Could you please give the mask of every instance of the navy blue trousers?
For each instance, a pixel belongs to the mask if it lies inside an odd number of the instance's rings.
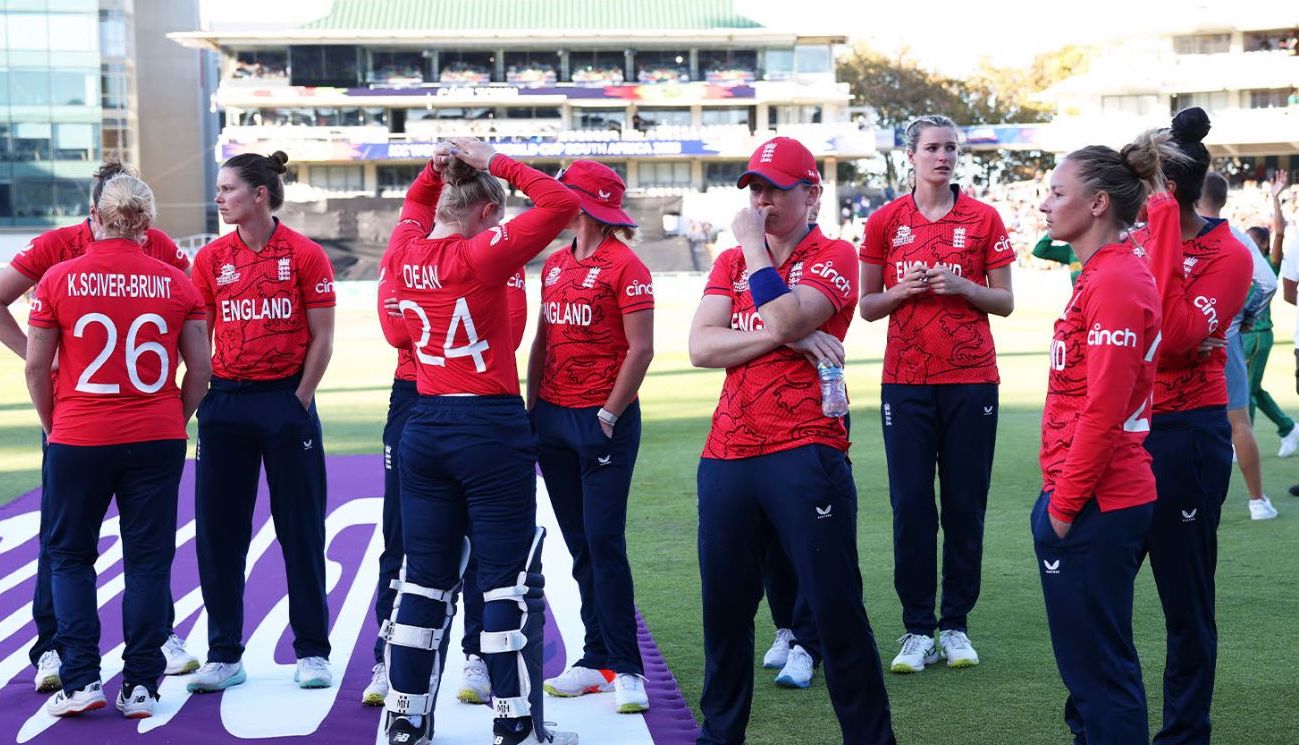
[[[633,401],[615,424],[613,438],[606,437],[596,416],[600,407],[565,408],[539,399],[531,415],[538,439],[538,461],[562,535],[573,559],[572,574],[578,585],[585,633],[583,655],[574,665],[595,669],[610,669],[617,673],[644,674],[637,636],[633,583],[625,539],[628,498],[641,435],[641,416],[638,402]]]
[[[1182,412],[1158,414],[1152,419],[1152,430],[1144,445],[1152,456],[1158,496],[1148,540],[1151,567],[1163,608],[1167,635],[1164,680],[1163,725],[1152,741],[1157,745],[1209,744],[1217,649],[1217,632],[1215,616],[1215,579],[1217,555],[1217,529],[1230,481],[1232,448],[1230,425],[1222,406]]]
[[[536,497],[536,443],[521,399],[516,396],[466,397],[422,396],[412,409],[400,441],[401,518],[407,581],[427,588],[450,590],[460,584],[459,565],[464,537],[468,535],[479,567],[475,585],[466,589],[466,595],[516,585],[534,536]],[[434,654],[393,644],[390,649],[389,681],[395,690],[418,694],[429,690]],[[415,595],[403,595],[398,612],[398,623],[427,628],[440,628],[447,614],[446,604]],[[508,698],[520,695],[519,667],[515,653],[484,654],[495,697]],[[518,629],[521,616],[518,606],[509,600],[483,604],[483,630],[491,632]],[[533,695],[532,715],[539,731],[544,720],[540,695]],[[525,654],[540,654],[541,635],[537,632]],[[532,613],[528,625],[541,628],[540,614]]]
[[[994,457],[998,412],[998,387],[994,384],[954,384],[932,385],[884,384],[881,390],[883,435],[889,474],[889,488],[894,520],[894,585],[903,609],[903,622],[908,633],[931,636],[936,629],[967,631],[969,615],[980,594],[984,520]],[[941,522],[943,536],[941,617],[936,619],[937,533]],[[936,467],[940,485],[941,516],[935,504],[934,481]]]
[[[165,639],[164,625],[158,621],[170,606],[170,572],[175,550],[178,492],[185,456],[185,440],[161,440],[128,444],[99,446],[49,445],[44,471],[48,490],[48,552],[52,573],[53,600],[58,626],[62,664],[60,673],[64,691],[70,693],[100,679],[100,631],[94,563],[99,556],[99,535],[110,501],[116,498],[119,514],[125,581],[122,605],[124,641],[124,688],[142,684],[155,695],[166,665],[161,646]]]
[[[1034,506],[1030,520],[1054,653],[1061,677],[1069,693],[1065,707],[1065,719],[1077,745],[1145,745],[1148,741],[1147,707],[1140,666],[1132,631],[1134,581],[1143,557],[1145,539],[1154,509],[1153,504],[1102,512],[1094,499],[1086,504],[1063,539],[1056,536],[1047,512],[1048,495],[1043,493]]]
[[[791,629],[795,636],[789,646],[800,645],[812,656],[814,665],[820,664],[819,638],[811,612],[803,596],[798,593],[797,579],[792,565],[774,537],[768,547],[763,568],[763,585],[773,623],[777,629]]]
[[[375,609],[376,622],[380,625],[390,617],[396,593],[391,584],[399,575],[404,555],[400,503],[400,444],[403,431],[411,409],[418,399],[416,382],[395,379],[390,396],[390,404],[383,434],[384,458],[384,490],[382,520],[384,547],[380,557]],[[465,655],[480,655],[479,647],[483,599],[477,592],[465,595],[465,628],[462,646]],[[375,662],[382,662],[385,641],[377,636],[373,651]],[[470,586],[476,575],[476,563],[472,558],[464,576],[466,586]]]
[[[197,555],[203,596],[209,619],[209,661],[230,663],[242,659],[245,573],[260,469],[264,464],[276,536],[282,549],[289,600],[289,617],[296,657],[330,656],[329,617],[325,586],[325,532],[326,478],[322,431],[314,403],[304,410],[294,392],[300,379],[296,376],[274,381],[238,382],[214,378],[198,412],[199,441],[196,468]]]
[[[701,459],[698,470],[699,554],[702,591],[705,668],[700,708],[704,718],[697,745],[743,745],[753,696],[754,619],[763,591],[763,567],[769,542],[776,540],[793,567],[800,594],[805,598],[819,632],[827,687],[846,745],[887,745],[896,742],[876,644],[864,606],[856,540],[857,494],[846,455],[828,446],[810,445],[757,457],[733,460]]]

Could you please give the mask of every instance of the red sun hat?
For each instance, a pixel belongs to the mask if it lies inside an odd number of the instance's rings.
[[[788,190],[800,183],[818,186],[821,182],[814,156],[803,144],[794,139],[786,137],[775,137],[757,148],[749,160],[747,170],[742,173],[737,182],[738,188],[746,188],[754,177],[759,177],[781,190]]]
[[[589,160],[577,160],[560,173],[557,180],[579,195],[581,211],[602,224],[623,227],[637,227],[637,222],[621,207],[626,185],[615,171],[600,163]]]

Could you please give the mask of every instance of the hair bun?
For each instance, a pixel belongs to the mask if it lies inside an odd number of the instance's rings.
[[[468,183],[474,180],[478,177],[479,171],[469,164],[464,161],[452,156],[442,174],[444,182],[452,186],[460,186]]]
[[[1135,175],[1138,180],[1145,181],[1153,179],[1159,171],[1161,166],[1159,147],[1149,136],[1139,137],[1137,141],[1124,146],[1120,153],[1121,159],[1125,167]]]
[[[287,171],[287,164],[289,161],[289,157],[285,152],[277,150],[267,157],[273,162],[275,173],[282,174]]]
[[[1175,139],[1185,142],[1201,142],[1209,132],[1212,127],[1207,113],[1201,107],[1190,107],[1177,113],[1172,120],[1172,133]]]

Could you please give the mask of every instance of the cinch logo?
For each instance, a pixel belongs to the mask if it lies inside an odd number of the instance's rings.
[[[315,287],[315,292],[321,294],[334,292],[334,284],[327,278],[323,278]]]
[[[43,309],[43,305],[40,299],[34,296],[33,296],[30,303],[30,312],[39,312]]]
[[[599,268],[591,268],[580,286],[583,288],[593,288],[597,277],[602,269]]]
[[[33,243],[28,243],[24,248],[17,253],[17,255],[21,255],[33,249],[34,245]]]
[[[994,245],[994,251],[999,253],[1007,250],[1011,248],[1011,243],[1009,240],[1008,236],[1002,236]]]
[[[966,232],[966,228],[962,227],[953,229],[952,242],[953,248],[965,248]]]
[[[825,279],[846,298],[852,297],[852,284],[850,279],[834,268],[832,261],[827,261],[822,263],[814,264],[811,269],[812,274],[819,276]]]
[[[1103,329],[1098,322],[1088,333],[1087,342],[1089,346],[1105,346],[1128,347],[1136,348],[1138,342],[1137,335],[1128,328],[1112,330]]]
[[[768,142],[763,148],[760,158],[760,163],[768,163],[773,162],[776,153],[777,145],[775,142]]]
[[[232,264],[224,264],[221,269],[215,283],[219,286],[228,285],[238,281],[240,277],[239,273]]]
[[[507,286],[516,289],[523,289],[525,286],[524,278],[521,272],[517,272],[507,281]]]
[[[1057,339],[1052,341],[1050,349],[1050,357],[1051,369],[1055,371],[1062,371],[1066,368],[1067,346],[1065,342]]]
[[[1053,562],[1047,560],[1043,560],[1043,564],[1046,574],[1056,575],[1060,574],[1060,566],[1061,560],[1058,559]]]
[[[792,287],[796,286],[800,283],[803,272],[804,261],[797,261],[791,268],[787,282],[788,286]]]
[[[631,284],[626,287],[625,294],[630,297],[645,295],[653,296],[654,292],[652,283],[642,283],[637,280],[633,280]]]
[[[1194,306],[1202,311],[1208,320],[1209,332],[1211,333],[1215,331],[1219,325],[1218,317],[1216,311],[1216,299],[1208,298],[1204,296],[1197,296],[1193,302]]]
[[[548,287],[553,285],[559,278],[561,274],[561,269],[558,267],[553,267],[548,273],[544,281],[544,285]]]
[[[911,229],[908,225],[903,225],[898,228],[891,244],[895,247],[909,244],[915,241],[915,237]]]
[[[181,249],[177,247],[176,256],[177,259],[183,259],[187,258],[185,252]]]
[[[289,257],[279,258],[277,262],[277,277],[278,281],[289,281],[291,278],[291,265]]]

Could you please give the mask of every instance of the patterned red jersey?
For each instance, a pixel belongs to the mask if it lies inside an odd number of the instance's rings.
[[[181,270],[145,255],[133,240],[113,239],[88,243],[83,256],[59,263],[47,271],[37,287],[29,319],[31,326],[59,329],[58,363],[51,443],[91,446],[186,438],[180,392],[174,380],[179,361],[178,348],[183,324],[188,320],[203,320],[204,311],[193,285]]]
[[[277,221],[270,239],[259,253],[248,248],[236,230],[209,243],[196,255],[193,279],[214,322],[213,375],[232,380],[271,380],[285,378],[301,372],[311,340],[306,311],[335,306],[334,275],[332,265],[321,246]]]
[[[12,259],[11,266],[34,282],[39,281],[50,268],[57,264],[83,255],[87,245],[94,241],[89,219],[78,224],[47,231],[36,238]],[[177,247],[167,234],[157,228],[149,228],[146,233],[142,249],[144,254],[185,271],[189,268],[190,262],[185,253]]]
[[[901,196],[869,216],[859,254],[861,262],[883,266],[884,288],[892,288],[909,268],[918,264],[928,268],[941,267],[983,286],[987,284],[988,271],[1012,264],[1016,256],[997,211],[952,187],[955,199],[952,209],[938,221],[930,222],[916,206],[913,195]],[[890,313],[882,383],[920,384],[999,383],[995,348],[987,314],[960,297],[923,294],[906,301]]]
[[[588,258],[578,261],[570,246],[550,255],[543,268],[541,298],[543,323],[537,332],[545,335],[546,355],[538,396],[552,405],[574,408],[602,406],[611,392],[629,347],[624,331],[623,315],[654,309],[652,278],[647,268],[629,247],[613,236],[608,236]]]
[[[385,335],[400,339],[405,339],[405,345],[397,347],[398,361],[394,376],[395,380],[414,381],[416,377],[416,363],[414,353],[410,345],[405,323],[402,319],[389,316],[384,306],[384,301],[390,297],[396,297],[396,284],[390,282],[381,274],[379,282],[378,309],[381,325],[385,327]],[[526,273],[523,267],[507,281],[506,297],[510,327],[513,338],[514,349],[517,351],[525,333],[527,318]]]
[[[1226,350],[1218,348],[1203,359],[1196,350],[1207,337],[1223,339],[1231,320],[1243,306],[1251,284],[1253,265],[1249,250],[1234,238],[1226,221],[1212,221],[1206,232],[1179,244],[1180,214],[1175,198],[1163,193],[1148,200],[1149,227],[1134,231],[1132,240],[1146,249],[1162,297],[1163,337],[1155,386],[1154,412],[1158,414],[1228,404],[1225,377]]]
[[[739,459],[773,453],[811,444],[823,444],[846,452],[850,444],[842,419],[823,416],[817,370],[801,354],[783,346],[739,366],[728,369],[702,457],[722,459]],[[857,298],[856,256],[850,243],[825,237],[815,226],[777,270],[788,286],[808,285],[825,295],[837,310],[819,329],[842,340],[854,315]],[[727,297],[732,303],[731,329],[749,331],[764,328],[748,288],[748,274],[742,249],[737,246],[718,255],[703,294]]]
[[[399,222],[391,235],[382,270],[402,304],[406,334],[391,333],[385,323],[385,337],[398,348],[414,343],[417,388],[421,395],[471,394],[480,395],[519,395],[519,384],[514,352],[517,333],[507,298],[510,281],[526,262],[541,252],[578,211],[578,199],[572,192],[545,174],[499,154],[490,161],[491,174],[518,186],[536,206],[508,222],[469,238],[458,235],[428,240],[433,225],[438,195],[442,187],[441,176],[428,164],[408,191]]]
[[[1142,250],[1127,244],[1110,244],[1101,248],[1084,266],[1065,311],[1055,323],[1046,400],[1043,415],[1040,458],[1045,492],[1053,492],[1048,510],[1057,518],[1070,523],[1090,498],[1096,498],[1102,511],[1140,505],[1157,499],[1149,454],[1142,445],[1150,429],[1151,399],[1161,327],[1160,297]]]

